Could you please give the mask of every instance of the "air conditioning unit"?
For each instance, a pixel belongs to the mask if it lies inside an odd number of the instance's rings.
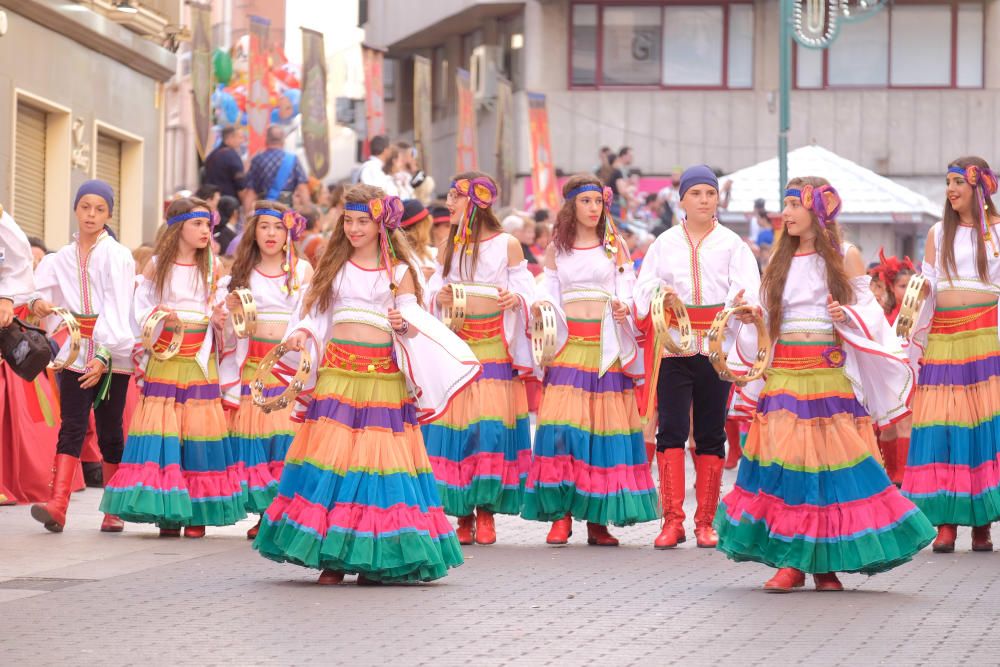
[[[503,47],[492,45],[481,45],[474,48],[470,60],[470,77],[475,100],[480,103],[486,103],[495,99],[497,95],[497,87],[498,77],[502,74]]]

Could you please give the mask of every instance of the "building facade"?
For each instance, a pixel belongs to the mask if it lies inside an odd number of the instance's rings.
[[[89,178],[104,178],[114,187],[117,201],[111,225],[126,246],[133,247],[152,239],[161,216],[162,188],[163,84],[176,70],[176,60],[169,46],[179,31],[180,1],[143,2],[135,14],[120,13],[113,2],[101,0],[83,3],[52,0],[12,0],[0,8],[0,107],[0,200],[29,235],[42,238],[48,247],[57,248],[67,243],[75,229],[71,200],[78,185]]]
[[[778,127],[779,0],[527,0],[523,2],[432,0],[416,3],[369,0],[366,40],[400,62],[394,101],[385,103],[390,131],[404,136],[412,127],[412,105],[400,102],[408,98],[406,70],[415,54],[433,59],[434,97],[435,177],[445,183],[453,167],[455,136],[454,74],[457,67],[466,68],[480,46],[515,87],[518,180],[530,172],[524,91],[544,93],[547,98],[553,157],[557,170],[567,173],[593,169],[601,146],[633,146],[636,166],[646,174],[669,175],[682,166],[702,162],[729,173],[776,155]],[[834,44],[824,51],[793,46],[790,149],[815,143],[939,201],[943,201],[943,173],[947,161],[970,152],[1000,162],[1000,41],[986,37],[1000,33],[1000,0],[894,0],[892,5],[863,20],[844,23]],[[488,171],[495,167],[494,124],[489,97],[480,97],[479,164]]]

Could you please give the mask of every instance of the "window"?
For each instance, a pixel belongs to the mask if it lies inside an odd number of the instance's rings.
[[[43,111],[18,101],[16,109],[13,214],[22,230],[29,236],[45,237],[45,219],[47,114]]]
[[[818,50],[796,47],[796,87],[803,88],[869,87],[934,88],[968,87],[983,87],[984,12],[983,1],[942,0],[927,2],[912,0],[899,0],[872,17],[855,22],[842,23],[837,38],[827,50]]]
[[[614,2],[574,3],[571,8],[570,87],[635,86],[673,88],[750,88],[753,80],[753,5],[746,1],[734,2],[721,0],[715,4],[659,4],[625,5]]]
[[[122,142],[103,133],[98,133],[96,157],[96,177],[108,183],[112,187],[115,201],[120,204],[113,208],[112,215],[108,223],[111,228],[119,238],[121,234],[120,221],[122,196],[121,185]]]

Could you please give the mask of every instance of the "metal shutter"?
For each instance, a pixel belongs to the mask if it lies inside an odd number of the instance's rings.
[[[108,223],[116,235],[120,237],[120,227],[121,165],[122,142],[103,134],[98,133],[97,150],[96,177],[110,184],[114,192],[115,202],[112,216]]]
[[[45,197],[46,113],[22,103],[18,103],[16,115],[15,162],[15,174],[12,213],[18,224],[27,235],[44,239]]]

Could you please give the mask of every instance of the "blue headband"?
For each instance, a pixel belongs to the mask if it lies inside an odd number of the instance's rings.
[[[593,184],[585,184],[574,189],[567,193],[565,197],[566,200],[574,199],[577,196],[585,192],[591,191],[603,194],[603,188]]]
[[[347,202],[345,205],[345,210],[355,211],[358,212],[371,213],[368,203],[361,203]]]
[[[261,208],[254,211],[254,216],[263,216],[265,215],[274,217],[280,220],[283,218],[283,214],[275,209],[267,208]]]
[[[212,217],[209,212],[201,211],[192,211],[190,212],[176,215],[167,219],[165,223],[169,226],[179,222],[183,222],[190,219],[201,218],[207,219],[211,222]]]
[[[948,168],[947,173],[953,173],[961,175],[964,177],[966,176],[966,169],[956,166],[952,166]]]
[[[785,197],[792,197],[801,198],[801,189],[790,188],[785,191]]]

